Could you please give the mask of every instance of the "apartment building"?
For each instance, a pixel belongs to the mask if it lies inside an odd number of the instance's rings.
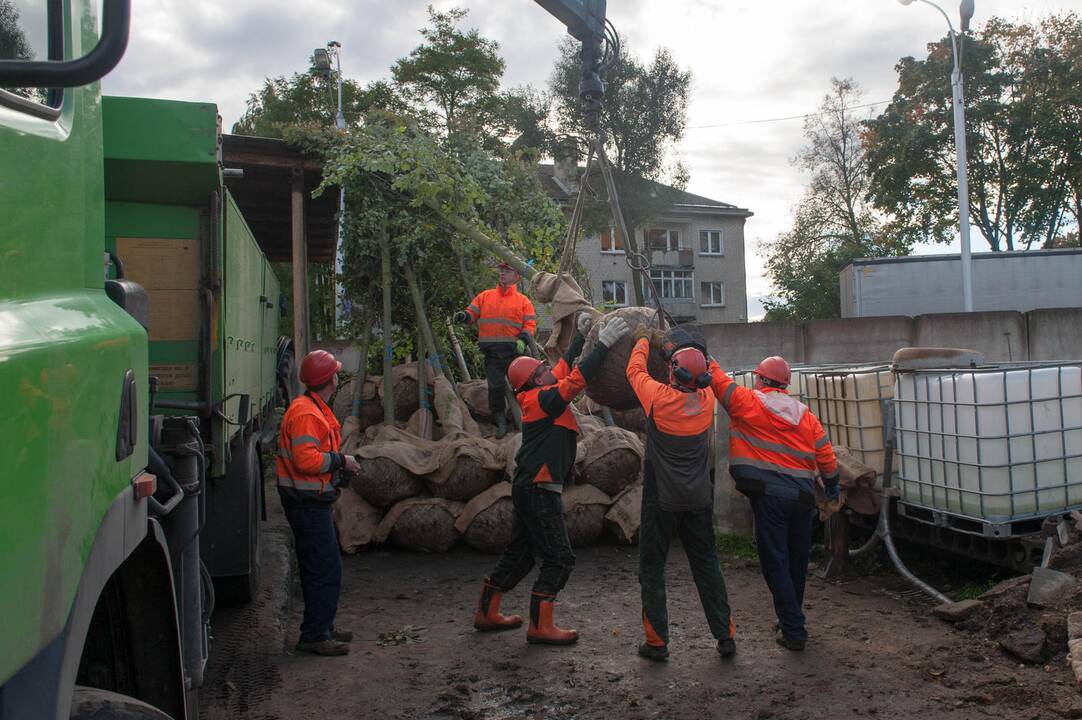
[[[633,230],[639,251],[649,258],[651,279],[665,309],[677,322],[730,323],[747,321],[744,226],[753,213],[747,209],[685,192],[679,192],[675,202],[654,220]],[[636,303],[625,241],[614,228],[600,234],[579,238],[576,255],[587,272],[592,302],[617,307]],[[577,190],[577,179],[582,170],[568,161],[539,165],[540,178],[547,193],[570,212]],[[645,287],[648,303],[652,298]]]

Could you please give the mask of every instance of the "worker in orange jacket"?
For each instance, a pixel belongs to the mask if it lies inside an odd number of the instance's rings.
[[[335,629],[334,622],[341,585],[341,560],[330,506],[339,496],[337,476],[339,469],[354,473],[360,468],[355,457],[341,454],[340,425],[328,403],[338,384],[338,372],[342,366],[331,353],[316,349],[302,360],[299,376],[307,391],[293,400],[281,421],[276,462],[278,491],[286,517],[293,532],[305,607],[296,650],[322,655],[346,655],[353,633]]]
[[[761,570],[772,594],[777,618],[777,642],[788,650],[803,651],[808,637],[802,608],[810,549],[817,473],[822,476],[826,497],[833,500],[839,496],[839,476],[834,451],[818,419],[806,406],[787,393],[792,371],[783,357],[764,358],[755,371],[756,381],[754,390],[738,386],[714,361],[710,362],[711,382],[715,394],[731,417],[729,466],[737,488],[749,498],[754,513],[756,538]]]
[[[491,575],[484,580],[474,618],[474,627],[481,631],[499,631],[521,627],[522,616],[501,614],[500,609],[503,594],[513,589],[532,569],[538,555],[542,564],[531,595],[528,643],[566,645],[577,642],[577,631],[556,626],[553,620],[554,602],[570,576],[575,561],[564,519],[562,489],[570,480],[575,461],[578,427],[570,403],[602,369],[608,349],[631,330],[622,318],[613,318],[600,329],[594,349],[576,367],[572,366],[582,349],[592,321],[588,313],[581,313],[577,324],[578,332],[561,360],[553,368],[529,355],[514,359],[507,374],[522,410],[522,444],[515,457],[516,470],[512,483],[513,516],[511,541]]]
[[[477,324],[479,344],[484,357],[490,409],[497,423],[497,438],[503,438],[507,431],[506,406],[506,374],[511,361],[516,357],[524,354],[533,341],[536,330],[536,314],[532,302],[516,289],[521,276],[508,262],[500,262],[498,286],[477,295],[466,309],[455,314],[454,321],[460,324]]]
[[[639,541],[639,569],[645,642],[639,648],[639,655],[658,662],[669,658],[665,569],[670,540],[674,533],[680,537],[719,656],[728,657],[735,653],[734,628],[724,580],[717,556],[713,524],[713,485],[709,473],[709,455],[715,400],[711,391],[704,346],[687,335],[672,338],[669,383],[654,381],[646,368],[651,347],[648,338],[659,333],[640,325],[635,334],[636,341],[626,369],[628,380],[648,419]]]

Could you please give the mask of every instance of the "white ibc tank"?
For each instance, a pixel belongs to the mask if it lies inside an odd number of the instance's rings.
[[[893,397],[893,374],[887,365],[878,365],[824,369],[806,369],[802,378],[804,398],[811,411],[818,417],[831,443],[848,448],[855,458],[876,470],[877,474],[876,488],[881,487],[885,458],[884,427],[882,401]]]
[[[1005,522],[1020,518],[1051,514],[1082,503],[1082,368],[1078,365],[1014,365],[967,371],[919,371],[898,374],[895,403],[897,451],[900,457],[899,478],[903,502],[991,522]]]

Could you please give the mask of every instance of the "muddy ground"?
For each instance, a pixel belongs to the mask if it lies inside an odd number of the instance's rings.
[[[605,544],[579,550],[579,563],[557,607],[557,621],[579,629],[581,641],[570,649],[527,646],[524,629],[500,634],[476,634],[470,623],[479,583],[495,558],[460,549],[439,557],[381,550],[346,557],[338,625],[356,632],[350,656],[322,658],[292,653],[302,605],[295,574],[289,572],[288,531],[273,503],[264,550],[266,576],[260,600],[245,609],[218,611],[215,628],[215,645],[202,698],[204,719],[299,720],[306,718],[393,718],[435,720],[678,718],[962,718],[1045,719],[1082,716],[1082,702],[1061,653],[1044,666],[1021,666],[978,629],[960,630],[939,620],[891,574],[885,572],[839,582],[809,579],[807,610],[811,640],[805,653],[793,653],[776,646],[772,632],[773,613],[769,596],[753,559],[727,558],[724,566],[737,629],[738,655],[724,662],[716,654],[680,547],[674,546],[670,559],[671,660],[659,665],[635,656],[641,634],[635,549]],[[504,603],[508,612],[526,612],[529,586],[511,592]]]

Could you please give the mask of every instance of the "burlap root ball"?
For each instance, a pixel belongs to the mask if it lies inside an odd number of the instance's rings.
[[[487,508],[476,515],[463,535],[464,540],[472,549],[485,553],[498,554],[503,552],[510,543],[512,526],[513,510],[513,505],[511,497],[504,497],[497,500]]]
[[[613,410],[629,410],[640,406],[626,376],[626,369],[634,344],[633,332],[641,322],[650,327],[657,327],[656,311],[649,308],[627,307],[608,312],[592,326],[583,350],[583,356],[589,353],[596,343],[600,328],[614,317],[622,317],[633,331],[608,349],[606,360],[599,374],[586,388],[587,395],[596,402]],[[648,371],[652,377],[662,382],[668,382],[668,365],[659,349],[651,348],[648,363]]]
[[[638,478],[642,468],[642,462],[638,454],[632,450],[625,448],[617,448],[584,465],[581,471],[580,482],[593,485],[611,496],[615,496],[634,483]]]
[[[501,470],[494,470],[483,467],[476,459],[461,454],[455,460],[454,466],[450,474],[444,482],[436,482],[432,480],[426,480],[426,485],[433,496],[466,502],[501,480],[503,474]]]
[[[565,507],[565,521],[572,547],[582,547],[594,543],[601,535],[604,525],[604,517],[607,509],[605,505],[580,503],[573,506]]]
[[[450,549],[460,536],[455,528],[456,512],[449,506],[462,505],[435,498],[431,498],[426,501],[415,502],[402,511],[390,532],[390,540],[396,546],[405,549],[420,552],[443,553]]]
[[[351,480],[351,487],[370,503],[380,508],[387,508],[404,499],[416,496],[423,492],[424,484],[418,477],[389,458],[379,457],[375,458],[359,458],[360,471]]]

